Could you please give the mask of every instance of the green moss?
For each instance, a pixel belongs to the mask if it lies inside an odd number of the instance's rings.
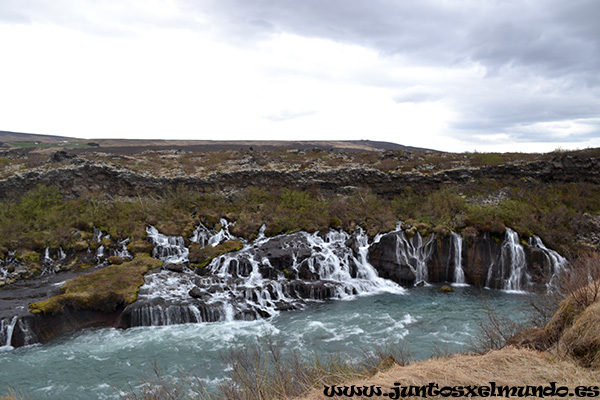
[[[240,250],[243,246],[243,243],[239,241],[226,241],[214,247],[209,245],[201,248],[197,243],[192,244],[190,247],[189,259],[191,263],[196,264],[198,268],[203,268],[210,263],[211,260],[221,255],[231,252]]]
[[[34,251],[24,250],[25,251],[20,251],[17,255],[20,259],[26,262],[31,263],[36,263],[40,261],[41,257],[39,253]]]
[[[133,254],[145,253],[149,254],[152,252],[153,248],[152,244],[144,240],[135,240],[130,243],[127,247],[128,251]]]
[[[60,313],[66,306],[78,309],[85,309],[103,311],[113,311],[119,306],[123,306],[131,303],[136,300],[139,288],[144,282],[143,275],[149,270],[160,266],[163,262],[146,256],[138,256],[133,261],[117,265],[112,265],[87,275],[83,275],[66,282],[61,288],[62,294],[52,297],[47,300],[31,304],[29,308],[34,313],[53,314]]]

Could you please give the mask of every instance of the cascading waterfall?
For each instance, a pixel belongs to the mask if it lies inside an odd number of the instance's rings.
[[[425,242],[418,232],[410,239],[409,239],[404,231],[400,231],[398,237],[396,244],[396,256],[399,264],[409,266],[416,278],[415,282],[418,284],[426,283],[428,279],[427,259],[432,255],[432,244],[434,240],[434,236],[432,233]]]
[[[132,255],[131,255],[127,249],[127,245],[130,243],[130,239],[126,237],[126,239],[119,241],[115,250],[113,251],[115,256],[125,259],[133,259]]]
[[[523,248],[519,241],[519,237],[518,233],[509,228],[507,228],[504,242],[501,250],[502,276],[504,277],[508,276],[505,280],[503,289],[506,290],[520,291],[525,290],[530,280],[526,270],[526,262],[525,253]]]
[[[115,256],[124,259],[133,259],[133,256],[128,252],[127,246],[130,242],[129,238],[117,241],[115,246],[110,246],[108,250],[103,243],[96,249],[96,260],[99,264],[106,261],[104,260],[110,256]],[[103,239],[111,239],[111,235],[107,233],[105,234],[101,229],[94,228],[93,235],[97,243],[102,243]],[[61,254],[65,254],[61,250]]]
[[[551,292],[557,289],[557,286],[560,280],[566,272],[567,260],[555,251],[547,248],[542,241],[538,236],[533,236],[530,240],[530,245],[538,248],[542,249],[544,254],[548,261],[548,263],[552,268],[552,274],[550,279],[546,285],[549,292]]]
[[[137,305],[131,307],[130,317],[131,325],[151,325],[238,320],[249,320],[274,316],[283,310],[303,308],[307,302],[317,301],[333,298],[344,299],[352,296],[386,291],[400,293],[404,291],[399,285],[381,278],[367,260],[368,236],[360,229],[353,235],[343,232],[330,231],[324,234],[309,234],[304,232],[267,238],[262,233],[251,243],[246,243],[240,251],[223,255],[212,260],[200,276],[187,268],[178,273],[166,270],[147,275],[145,284],[140,288]],[[187,254],[182,241],[170,239],[149,227],[148,236],[156,247],[167,247],[169,251],[159,250],[153,253],[168,260],[171,254]],[[191,239],[209,245],[234,238],[228,231],[226,221],[221,221],[224,233],[212,232],[199,227]]]
[[[49,246],[46,246],[44,256],[44,260],[42,261],[49,263],[53,262],[52,258],[50,256],[49,250]]]
[[[18,318],[19,317],[15,316],[11,319],[2,319],[0,322],[0,348],[4,347],[9,349],[11,346],[12,338],[13,334]]]
[[[229,228],[235,225],[235,222],[230,222],[223,218],[219,222],[221,229],[217,231],[209,229],[201,223],[197,227],[194,231],[190,240],[192,242],[199,243],[201,247],[208,245],[210,245],[214,247],[226,240],[240,240],[229,232]]]
[[[6,256],[4,260],[0,260],[0,277],[4,279],[8,278],[9,276],[8,266],[16,262],[16,260],[15,255],[16,251],[8,251]]]
[[[169,236],[159,233],[155,227],[149,226],[146,231],[148,239],[154,246],[152,256],[165,262],[165,264],[174,264],[187,263],[188,261],[189,249],[185,245],[184,237],[178,236]]]
[[[96,240],[96,242],[101,243],[103,238],[104,239],[110,239],[110,235],[108,233],[104,234],[101,230],[94,227],[93,230],[93,235]],[[103,260],[107,257],[106,254],[105,247],[102,243],[101,245],[96,249],[96,261],[99,263],[103,262]]]
[[[466,280],[465,275],[462,266],[462,236],[455,232],[451,231],[451,241],[452,257],[449,257],[449,263],[451,259],[454,266],[454,283],[458,285],[466,285]]]

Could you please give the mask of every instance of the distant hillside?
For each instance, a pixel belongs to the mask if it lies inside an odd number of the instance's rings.
[[[8,143],[36,141],[52,143],[67,140],[72,140],[72,138],[64,137],[60,136],[46,135],[31,134],[6,131],[0,131],[0,142]]]
[[[21,133],[0,131],[0,141],[7,147],[35,147],[37,142],[37,146],[46,147],[50,144],[57,144],[58,148],[63,145],[62,141],[68,141],[72,144],[77,143],[85,147],[79,149],[85,150],[88,146],[84,146],[88,143],[94,143],[103,148],[107,148],[114,152],[123,152],[132,153],[139,149],[151,147],[157,147],[173,149],[186,149],[194,151],[253,149],[268,150],[277,148],[318,149],[326,150],[331,149],[357,151],[380,151],[385,150],[400,151],[423,151],[428,149],[400,145],[395,143],[365,140],[351,141],[336,141],[332,140],[314,141],[292,141],[278,140],[274,141],[260,140],[226,141],[200,140],[172,140],[118,139],[81,139],[58,136]],[[32,143],[32,146],[25,146],[24,143]]]

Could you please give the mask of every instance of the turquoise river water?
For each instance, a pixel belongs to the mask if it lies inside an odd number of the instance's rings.
[[[258,342],[267,333],[284,342],[286,350],[295,350],[309,354],[323,354],[339,352],[354,360],[373,347],[400,346],[409,352],[414,359],[425,359],[439,351],[456,352],[469,350],[478,334],[480,323],[487,319],[486,308],[518,321],[527,318],[527,295],[466,287],[455,287],[454,293],[441,293],[438,284],[407,290],[402,294],[384,293],[358,297],[348,300],[329,301],[313,305],[304,310],[283,312],[270,320],[135,328],[126,330],[110,329],[91,329],[64,336],[48,344],[0,351],[0,394],[6,393],[9,387],[31,399],[119,399],[119,389],[140,384],[140,377],[150,376],[155,362],[163,375],[177,377],[183,373],[199,377],[209,389],[223,381],[227,366],[221,360],[221,355],[231,349]]]

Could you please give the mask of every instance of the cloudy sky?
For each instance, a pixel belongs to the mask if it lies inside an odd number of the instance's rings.
[[[450,151],[547,151],[600,146],[600,0],[117,0],[0,0],[0,130],[92,138],[139,138],[224,140],[255,139],[313,140],[318,139],[377,140]]]

